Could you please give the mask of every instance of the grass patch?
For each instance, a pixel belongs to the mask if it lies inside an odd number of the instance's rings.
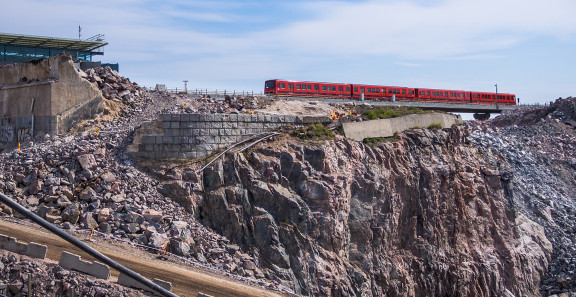
[[[424,110],[419,108],[413,107],[395,107],[389,106],[391,107],[379,107],[367,110],[362,114],[363,117],[372,120],[377,119],[381,119],[392,118],[412,114],[420,114],[429,113],[433,111]]]
[[[442,127],[441,123],[437,122],[433,123],[428,126],[428,129],[442,129]]]
[[[320,123],[315,123],[307,126],[296,129],[292,134],[292,135],[301,139],[308,140],[312,139],[317,140],[330,139],[334,137],[333,132],[327,128],[327,127]]]
[[[400,138],[397,133],[393,136],[389,137],[381,137],[367,138],[363,139],[363,143],[371,145],[377,145],[380,143],[387,143],[400,141]]]

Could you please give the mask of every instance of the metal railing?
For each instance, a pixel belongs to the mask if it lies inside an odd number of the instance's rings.
[[[228,95],[233,96],[264,96],[263,90],[259,92],[257,91],[245,90],[223,89],[187,89],[187,90],[176,88],[174,89],[167,89],[166,91],[170,93],[177,94],[196,96],[206,95],[210,95],[212,97],[219,97]]]

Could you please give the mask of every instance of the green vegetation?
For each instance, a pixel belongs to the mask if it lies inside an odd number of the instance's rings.
[[[437,122],[433,123],[428,126],[428,129],[442,129],[442,127],[441,123]]]
[[[412,114],[418,114],[429,113],[433,111],[424,110],[414,107],[379,107],[365,111],[362,115],[363,117],[371,120],[376,119],[381,119],[392,118]]]
[[[377,144],[382,143],[395,142],[400,141],[400,138],[398,134],[393,135],[395,136],[387,137],[383,137],[365,138],[363,141],[363,143],[371,145],[379,145]]]
[[[327,127],[320,123],[309,124],[307,127],[302,127],[295,130],[292,135],[301,139],[316,140],[330,139],[334,137],[333,132],[327,128]]]

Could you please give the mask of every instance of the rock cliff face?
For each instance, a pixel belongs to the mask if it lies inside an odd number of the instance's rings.
[[[512,170],[502,155],[489,150],[479,150],[468,141],[468,129],[462,127],[440,130],[419,129],[402,134],[400,141],[372,146],[350,141],[338,135],[335,140],[318,143],[304,143],[284,138],[258,147],[247,153],[234,154],[204,171],[202,178],[204,193],[198,207],[200,220],[253,254],[268,278],[275,278],[293,288],[299,294],[316,296],[539,296],[540,283],[550,260],[552,248],[541,227],[513,208]]]

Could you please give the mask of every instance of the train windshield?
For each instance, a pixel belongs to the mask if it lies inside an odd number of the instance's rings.
[[[266,81],[265,84],[265,88],[274,88],[275,86],[276,81],[272,80],[268,81]]]

